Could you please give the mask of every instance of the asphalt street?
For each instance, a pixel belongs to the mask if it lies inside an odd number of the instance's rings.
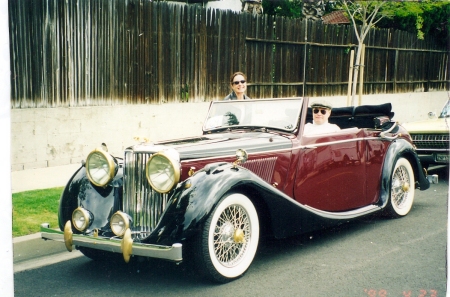
[[[439,170],[440,179],[438,184],[423,192],[417,191],[414,206],[410,214],[403,218],[394,220],[371,216],[331,229],[282,240],[270,240],[261,243],[256,257],[248,272],[240,279],[225,285],[213,284],[200,279],[190,267],[162,261],[136,262],[128,264],[120,263],[98,263],[83,256],[77,251],[67,252],[63,244],[44,240],[35,235],[14,240],[14,280],[15,296],[140,296],[144,295],[187,296],[446,296],[447,286],[447,266],[448,172]]]

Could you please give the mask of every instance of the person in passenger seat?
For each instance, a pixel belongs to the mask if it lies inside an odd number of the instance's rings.
[[[331,115],[332,105],[325,101],[317,101],[313,103],[312,102],[311,106],[313,114],[313,123],[306,123],[303,135],[323,134],[328,133],[336,132],[340,130],[339,126],[329,123],[328,120]]]

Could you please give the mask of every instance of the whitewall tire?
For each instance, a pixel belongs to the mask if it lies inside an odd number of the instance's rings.
[[[415,184],[414,173],[410,163],[407,159],[403,158],[399,158],[396,162],[394,169],[392,173],[390,187],[390,197],[388,202],[387,209],[388,213],[393,217],[401,217],[407,215],[410,211],[412,207],[414,199],[415,193]]]
[[[215,281],[223,283],[228,282],[240,277],[247,271],[253,260],[257,250],[259,238],[259,222],[257,212],[251,200],[244,195],[235,193],[224,197],[221,200],[207,219],[198,242],[196,257],[197,267],[209,278]]]

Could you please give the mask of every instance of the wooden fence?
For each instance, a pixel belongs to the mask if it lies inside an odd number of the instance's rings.
[[[350,51],[355,48],[356,38],[352,26],[325,25],[317,22],[260,15],[240,14],[229,11],[207,10],[195,5],[181,5],[140,0],[15,0],[9,2],[11,70],[11,108],[78,106],[180,102],[196,102],[220,99],[230,92],[228,82],[230,74],[236,71],[244,71],[248,77],[248,95],[253,98],[293,96],[326,96],[347,94]],[[387,30],[372,30],[366,39],[366,52],[364,94],[393,93],[449,89],[449,50],[437,47],[431,40],[423,41],[406,32]]]

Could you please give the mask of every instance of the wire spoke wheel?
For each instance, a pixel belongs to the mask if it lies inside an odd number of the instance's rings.
[[[244,208],[239,205],[229,205],[221,214],[216,224],[212,239],[214,248],[214,253],[218,261],[223,265],[227,267],[232,267],[236,265],[245,253],[245,251],[249,243],[249,238],[251,233],[249,216]]]
[[[407,199],[410,186],[410,180],[405,167],[400,165],[394,173],[392,181],[392,187],[391,191],[392,201],[398,208],[402,208],[404,205]]]
[[[415,190],[414,186],[415,186],[414,174],[411,166],[408,160],[404,158],[399,158],[397,161],[392,174],[391,183],[390,199],[387,208],[388,211],[391,216],[396,217],[405,216],[411,210],[414,198]]]
[[[256,253],[259,239],[259,223],[256,210],[249,198],[241,194],[232,194],[223,198],[206,221],[199,244],[200,253],[196,253],[198,258],[196,262],[199,270],[212,280],[223,283],[228,282],[243,275],[251,264]]]

